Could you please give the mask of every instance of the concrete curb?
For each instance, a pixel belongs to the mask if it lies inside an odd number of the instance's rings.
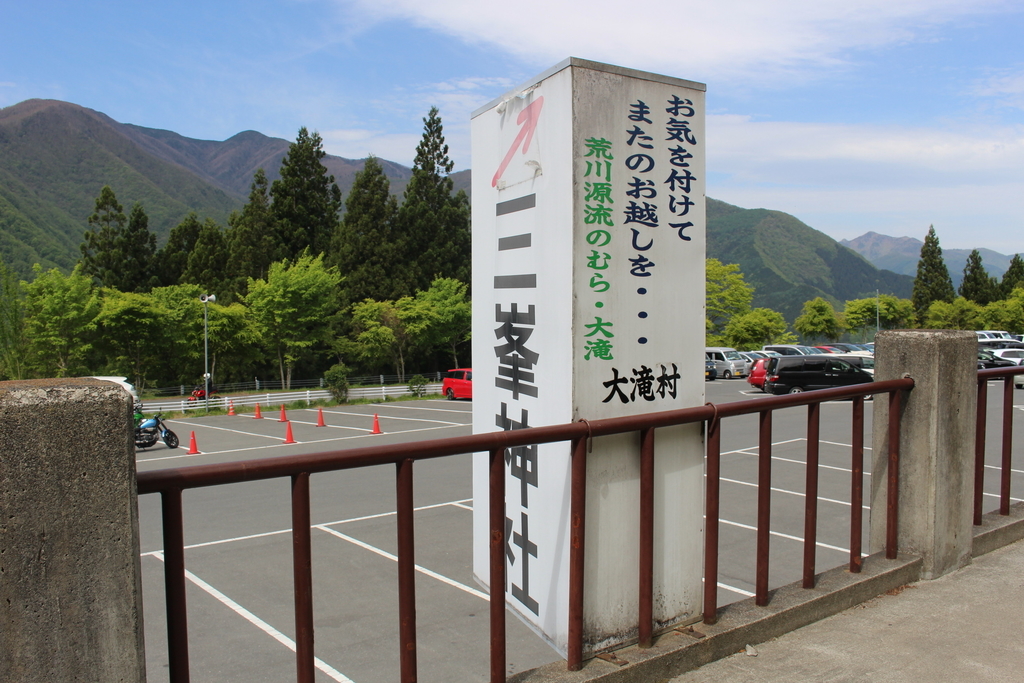
[[[556,681],[560,683],[646,683],[674,677],[741,650],[748,644],[757,644],[845,610],[884,593],[919,580],[922,566],[922,558],[902,555],[895,560],[887,560],[880,554],[865,558],[861,574],[851,574],[844,566],[819,574],[815,588],[804,590],[799,582],[782,587],[772,592],[768,606],[756,607],[753,597],[719,609],[719,620],[715,625],[694,624],[692,632],[670,630],[658,637],[651,648],[641,649],[633,645],[614,652],[615,663],[593,658],[578,672],[567,671],[562,661],[520,673],[507,679],[511,683],[543,683]]]
[[[1010,513],[1007,517],[994,512],[983,515],[982,525],[973,528],[974,539],[973,537],[972,556],[977,557],[1005,546],[1024,538],[1024,503],[1018,503],[1010,506]]]

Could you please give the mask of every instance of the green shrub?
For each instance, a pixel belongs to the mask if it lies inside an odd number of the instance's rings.
[[[324,373],[324,380],[327,387],[337,402],[345,402],[348,397],[349,384],[348,379],[349,368],[342,363],[337,363]]]
[[[409,389],[413,396],[420,397],[425,396],[426,386],[429,380],[421,375],[416,375],[409,380]]]

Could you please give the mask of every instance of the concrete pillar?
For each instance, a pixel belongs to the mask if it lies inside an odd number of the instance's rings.
[[[73,681],[144,682],[146,677],[142,622],[137,500],[130,395],[118,385],[94,379],[66,379],[0,382],[0,680],[33,683]]]
[[[933,579],[970,563],[972,543],[973,458],[976,406],[977,341],[974,332],[943,330],[895,330],[879,332],[875,341],[875,380],[895,379],[908,375],[915,380],[915,388],[903,396],[900,441],[898,528],[898,551],[923,556],[923,579]],[[874,399],[873,438],[873,464],[871,482],[870,548],[873,553],[885,548],[888,477],[888,400],[884,395]]]

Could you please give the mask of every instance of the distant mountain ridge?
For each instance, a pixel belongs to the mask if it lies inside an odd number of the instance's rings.
[[[873,232],[869,232],[852,240],[840,240],[840,244],[856,251],[877,267],[916,277],[916,270],[923,241],[909,237],[891,237]],[[963,271],[971,251],[966,249],[943,249],[943,257],[953,281],[954,287],[958,287],[963,278]],[[990,276],[1000,278],[1009,266],[1012,256],[1005,255],[989,249],[978,248],[983,265]]]
[[[739,264],[746,281],[755,286],[754,306],[771,308],[780,312],[791,322],[799,315],[804,302],[819,296],[828,300],[840,310],[847,300],[875,296],[876,291],[908,299],[911,294],[914,278],[875,267],[859,254],[786,213],[764,209],[745,209],[707,198],[707,254],[724,262]]]

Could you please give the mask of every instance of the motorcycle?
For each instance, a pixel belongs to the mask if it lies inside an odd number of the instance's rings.
[[[168,428],[161,418],[161,413],[147,419],[136,408],[135,446],[144,449],[155,445],[160,438],[168,448],[178,448],[179,440],[176,434]]]
[[[187,400],[190,402],[195,401],[201,401],[205,399],[207,395],[205,388],[201,385],[197,385],[194,389],[191,395]],[[218,393],[216,388],[210,384],[209,391],[210,396],[216,393]]]

